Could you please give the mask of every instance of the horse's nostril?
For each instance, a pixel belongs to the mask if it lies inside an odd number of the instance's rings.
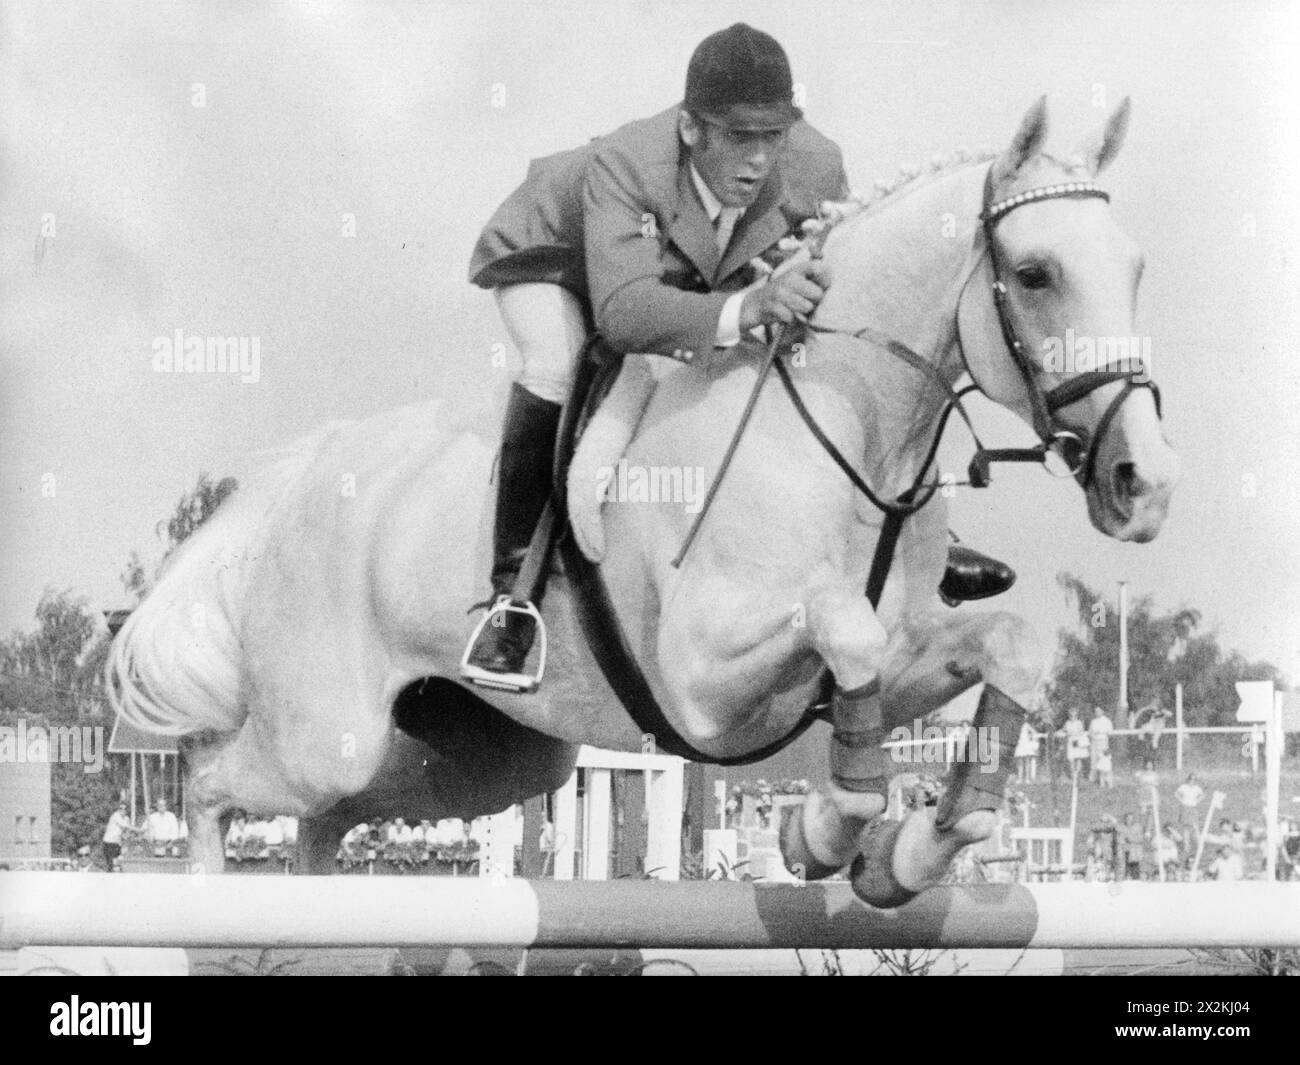
[[[1112,472],[1112,483],[1116,496],[1121,499],[1130,500],[1142,493],[1142,483],[1134,463],[1129,461],[1124,461],[1116,464]]]

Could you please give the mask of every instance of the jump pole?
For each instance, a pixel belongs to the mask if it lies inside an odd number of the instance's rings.
[[[1258,882],[1184,884],[1079,883],[948,886],[931,889],[897,911],[878,911],[858,902],[846,881],[804,885],[651,881],[563,882],[481,878],[270,877],[181,875],[0,873],[0,950],[33,945],[228,947],[480,946],[516,947],[767,948],[979,948],[1300,947],[1300,883]]]

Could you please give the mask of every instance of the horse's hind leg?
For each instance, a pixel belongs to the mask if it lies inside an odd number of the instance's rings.
[[[237,733],[187,739],[184,749],[186,765],[186,816],[192,865],[206,873],[221,873],[224,868],[225,828],[232,810],[242,809],[261,814],[285,814],[301,816],[306,812],[306,805],[290,786],[282,766],[276,763],[266,743],[256,736],[251,717]]]
[[[198,785],[230,738],[188,737],[183,743],[182,751],[186,766],[185,783],[185,810],[190,868],[192,872],[219,873],[224,872],[224,843],[230,807],[228,803],[221,800],[214,801],[208,790]]]
[[[336,808],[322,813],[299,819],[297,844],[294,873],[316,875],[326,875],[337,871],[337,856],[343,835],[352,827],[347,816]]]

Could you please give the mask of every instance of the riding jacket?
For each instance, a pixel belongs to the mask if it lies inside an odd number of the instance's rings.
[[[480,236],[470,263],[470,282],[485,288],[525,282],[546,282],[564,286],[581,297],[605,343],[617,351],[665,354],[711,350],[727,297],[755,281],[754,258],[773,254],[778,242],[816,214],[820,201],[848,196],[840,148],[804,121],[795,124],[755,203],[742,214],[724,254],[717,250],[714,229],[690,177],[689,153],[678,132],[679,105],[657,115],[628,124],[581,147],[532,161],[525,181],[499,207]]]

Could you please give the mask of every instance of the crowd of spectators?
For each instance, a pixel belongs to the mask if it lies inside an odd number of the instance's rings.
[[[336,858],[345,870],[382,860],[395,867],[411,871],[435,861],[452,864],[454,870],[461,864],[477,860],[479,849],[477,822],[466,822],[458,818],[442,819],[435,823],[427,819],[413,825],[400,816],[390,820],[375,818],[360,823],[344,834]]]
[[[184,820],[177,817],[164,796],[159,796],[154,803],[154,808],[139,822],[132,821],[126,801],[122,799],[107,820],[100,842],[103,866],[109,872],[120,871],[122,856],[167,858],[184,856],[187,845],[187,829]],[[78,849],[78,868],[92,868],[91,847],[86,845]]]
[[[1107,814],[1089,831],[1085,861],[1085,878],[1095,880],[1151,879],[1236,881],[1263,877],[1267,855],[1267,834],[1263,826],[1225,817],[1201,838],[1202,829],[1182,821],[1163,822],[1157,831],[1149,806],[1140,814],[1126,813],[1121,821]],[[1300,823],[1283,818],[1276,876],[1282,880],[1300,879]]]
[[[251,817],[243,810],[234,812],[225,839],[225,856],[227,860],[236,862],[273,860],[282,861],[291,861],[297,841],[297,818],[280,814],[273,817]]]

